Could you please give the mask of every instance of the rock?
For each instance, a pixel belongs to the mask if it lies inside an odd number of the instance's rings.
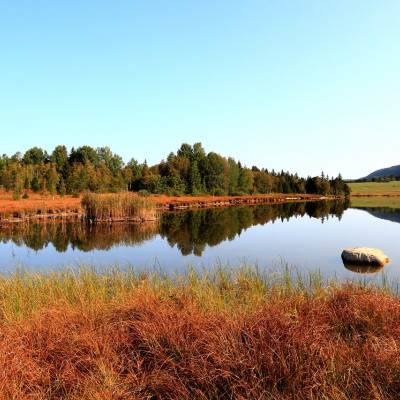
[[[344,250],[341,255],[343,262],[354,265],[369,265],[382,266],[386,264],[389,260],[389,259],[381,250],[377,249],[364,247],[354,248]]]

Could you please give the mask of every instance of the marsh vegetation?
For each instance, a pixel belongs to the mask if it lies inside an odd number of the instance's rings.
[[[3,398],[34,399],[133,399],[142,398],[165,399],[188,398],[241,399],[302,399],[306,398],[355,399],[395,398],[398,394],[400,370],[398,361],[400,304],[396,290],[389,286],[377,288],[363,281],[348,283],[325,281],[317,272],[303,276],[288,268],[278,271],[262,272],[254,266],[242,265],[235,269],[219,268],[200,272],[190,269],[184,275],[170,276],[158,271],[113,268],[100,274],[89,268],[42,273],[19,270],[12,274],[0,276],[0,326],[0,368],[2,372],[0,388]]]

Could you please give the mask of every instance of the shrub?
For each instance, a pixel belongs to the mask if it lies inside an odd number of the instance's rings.
[[[215,188],[214,195],[217,196],[225,196],[227,195],[226,192],[222,189],[221,188],[217,188],[216,190]]]
[[[138,195],[142,197],[150,197],[150,193],[149,191],[145,189],[141,189],[140,191],[139,189]]]

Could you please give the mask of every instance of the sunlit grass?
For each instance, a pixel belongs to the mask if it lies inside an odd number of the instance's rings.
[[[400,181],[392,181],[388,182],[366,182],[348,183],[352,191],[352,195],[357,194],[400,194]]]
[[[88,192],[83,195],[82,202],[82,206],[89,221],[110,221],[133,220],[141,221],[156,220],[156,204],[149,198],[139,196],[131,192],[127,192],[110,195],[111,194],[100,194]]]
[[[233,268],[220,262],[213,269],[189,267],[185,274],[174,274],[161,268],[143,269],[113,267],[101,271],[85,266],[42,272],[18,268],[12,273],[0,275],[0,393],[4,399],[257,399],[265,398],[278,399],[354,399],[397,398],[400,392],[400,366],[398,362],[398,349],[400,345],[400,304],[397,287],[383,275],[379,286],[371,279],[344,282],[323,277],[318,270],[305,273],[284,263],[276,270],[266,270],[245,263]]]
[[[182,274],[167,272],[158,266],[147,269],[139,269],[132,267],[121,268],[116,265],[106,269],[97,270],[92,266],[81,265],[77,267],[64,268],[42,271],[17,266],[14,271],[6,274],[0,274],[0,321],[26,318],[42,308],[62,303],[72,306],[87,307],[96,302],[108,303],[116,301],[121,303],[140,292],[154,291],[160,297],[169,297],[184,293],[188,295],[207,312],[241,308],[250,311],[256,309],[272,296],[281,298],[296,295],[307,297],[316,297],[344,284],[339,278],[324,277],[318,269],[314,271],[302,271],[283,262],[277,269],[260,269],[257,264],[251,265],[244,263],[233,268],[218,261],[212,269],[204,267],[199,270],[191,266]],[[379,283],[373,278],[356,278],[346,283],[368,290],[372,289],[387,292],[397,297],[398,287],[396,281],[390,282],[383,272]]]

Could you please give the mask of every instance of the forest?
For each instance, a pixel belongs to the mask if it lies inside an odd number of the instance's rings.
[[[320,176],[303,178],[288,172],[278,172],[255,166],[248,168],[231,157],[227,158],[214,152],[206,153],[201,143],[189,144],[183,143],[176,153],[171,152],[166,159],[152,166],[148,166],[146,160],[142,164],[133,158],[125,164],[121,156],[113,153],[109,147],[97,147],[83,146],[69,150],[63,145],[56,146],[51,153],[35,146],[23,154],[18,152],[10,157],[3,153],[0,159],[0,187],[8,191],[12,191],[15,200],[29,197],[29,191],[53,195],[57,194],[63,197],[67,194],[79,197],[80,193],[87,191],[99,193],[115,193],[123,191],[139,191],[142,195],[155,194],[165,194],[169,196],[193,195],[234,196],[275,193],[306,193],[324,195],[350,195],[350,188],[343,180],[340,174],[335,178],[331,178],[322,172]]]

